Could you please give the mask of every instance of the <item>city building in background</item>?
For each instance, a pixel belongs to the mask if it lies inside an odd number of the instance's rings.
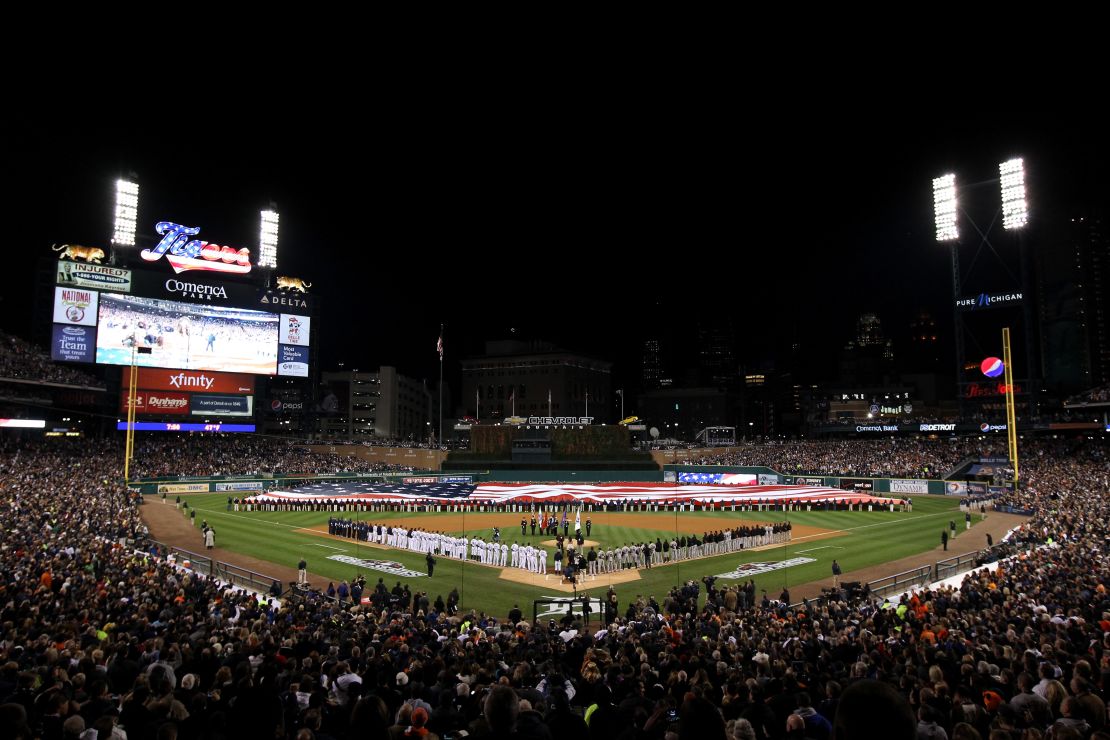
[[[471,416],[484,423],[500,421],[511,416],[560,416],[593,417],[596,423],[617,422],[612,385],[612,363],[559,348],[552,343],[543,341],[498,340],[486,342],[485,353],[462,360],[462,393],[458,403]]]
[[[319,417],[319,433],[324,439],[365,440],[372,438],[382,441],[419,444],[427,444],[433,432],[434,405],[432,390],[422,382],[402,375],[393,366],[381,366],[377,372],[361,372],[357,370],[326,371],[321,374],[318,411]]]

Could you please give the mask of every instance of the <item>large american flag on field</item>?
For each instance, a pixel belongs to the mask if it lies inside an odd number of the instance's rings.
[[[285,490],[276,490],[253,496],[252,500],[331,500],[378,502],[417,502],[432,501],[480,503],[617,503],[636,501],[658,502],[671,501],[706,503],[721,503],[788,500],[805,501],[843,500],[856,502],[888,501],[892,498],[834,488],[784,485],[765,486],[705,485],[636,482],[591,484],[517,483],[463,483],[407,484],[358,482],[345,481],[316,483]]]

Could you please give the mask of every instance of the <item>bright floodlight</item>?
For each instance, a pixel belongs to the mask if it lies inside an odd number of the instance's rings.
[[[1001,184],[1003,223],[1005,229],[1018,229],[1025,226],[1028,219],[1023,161],[1020,157],[999,164]]]
[[[933,179],[935,221],[937,241],[950,241],[958,239],[956,186],[954,174],[948,174]]]
[[[276,269],[276,263],[279,228],[279,213],[269,210],[263,210],[261,214],[260,241],[259,257],[257,263],[259,267]]]
[[[136,240],[139,188],[139,184],[121,179],[116,182],[116,202],[114,216],[114,226],[112,240],[113,244],[123,246],[135,246]]]

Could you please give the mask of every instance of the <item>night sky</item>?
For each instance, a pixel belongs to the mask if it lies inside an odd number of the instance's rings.
[[[140,234],[162,219],[202,226],[201,239],[257,249],[258,211],[272,200],[282,215],[278,274],[301,276],[325,299],[321,356],[324,369],[392,364],[415,377],[435,377],[438,324],[446,322],[449,377],[456,372],[451,361],[478,352],[489,337],[543,338],[615,361],[618,385],[638,376],[639,340],[660,323],[693,331],[699,315],[730,313],[738,325],[742,363],[768,358],[792,341],[817,358],[829,357],[852,336],[859,312],[876,311],[897,343],[917,310],[929,309],[942,327],[951,325],[948,253],[933,242],[931,178],[952,169],[961,185],[997,179],[997,163],[1014,155],[1025,156],[1033,223],[1058,223],[1079,207],[1105,208],[1108,153],[1103,131],[1082,116],[1055,115],[1033,120],[948,116],[942,125],[903,113],[874,112],[852,118],[831,110],[795,111],[753,122],[718,116],[657,116],[590,111],[485,118],[481,115],[281,118],[245,122],[233,116],[124,126],[18,117],[2,155],[5,175],[19,185],[7,227],[11,255],[0,290],[3,329],[24,336],[29,333],[31,286],[23,277],[55,242],[108,247],[114,179],[133,171],[141,184]],[[997,182],[967,191],[996,209]],[[1053,238],[1045,233],[1038,248],[1055,249]]]

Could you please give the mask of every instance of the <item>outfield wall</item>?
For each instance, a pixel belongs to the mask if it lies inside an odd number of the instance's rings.
[[[755,475],[761,485],[798,485],[837,488],[863,493],[902,495],[928,494],[943,495],[946,488],[945,481],[920,479],[858,478],[811,475],[782,475],[767,467],[711,466],[668,466],[661,472],[612,469],[576,470],[564,468],[513,470],[459,471],[447,474],[412,472],[267,475],[244,476],[169,477],[132,481],[131,486],[146,496],[220,492],[230,495],[249,495],[265,490],[290,488],[317,481],[402,481],[407,478],[470,477],[475,483],[490,482],[546,482],[579,483],[632,482],[675,483],[680,473],[745,474]]]

